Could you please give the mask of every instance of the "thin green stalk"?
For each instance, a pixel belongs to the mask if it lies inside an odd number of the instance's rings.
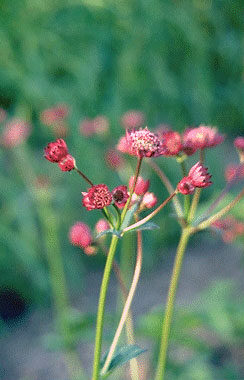
[[[97,316],[96,331],[95,345],[94,356],[93,369],[92,380],[99,380],[100,364],[101,350],[103,330],[104,318],[105,304],[108,286],[109,281],[115,253],[118,242],[118,236],[113,235],[110,246],[105,267],[100,292],[98,308]]]
[[[185,195],[184,198],[184,207],[186,221],[188,218],[189,211],[190,207],[190,195]],[[188,176],[187,175],[187,171],[186,168],[185,163],[184,161],[180,161],[181,168],[183,176],[184,177]]]
[[[192,201],[189,213],[187,218],[189,223],[191,223],[194,218],[196,211],[200,198],[201,190],[203,189],[199,188],[196,188],[195,191]]]
[[[169,288],[164,319],[162,325],[162,330],[160,346],[160,350],[158,359],[158,363],[156,373],[155,380],[162,380],[164,379],[167,354],[168,345],[170,333],[173,312],[176,292],[179,278],[181,270],[184,253],[190,236],[190,231],[188,227],[182,230],[181,237],[178,246],[174,263],[174,265]]]

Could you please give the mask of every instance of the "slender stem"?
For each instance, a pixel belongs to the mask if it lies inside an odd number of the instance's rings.
[[[124,233],[134,229],[146,223],[147,222],[157,214],[177,193],[177,190],[176,190],[160,205],[151,213],[144,218],[137,222],[125,228],[122,232],[124,235]]]
[[[174,189],[170,181],[166,175],[160,167],[152,160],[147,160],[149,161],[146,161],[151,168],[153,169],[160,179],[165,186],[169,193],[170,194],[174,192]],[[175,196],[172,201],[174,205],[175,210],[178,217],[178,219],[181,225],[183,226],[184,222],[184,215],[181,204],[177,196]]]
[[[232,209],[244,195],[244,188],[233,200],[233,201],[223,208],[218,212],[203,222],[201,222],[198,226],[194,227],[191,228],[191,233],[205,229],[209,227],[214,222],[222,217]]]
[[[105,304],[108,286],[109,281],[114,257],[116,249],[118,242],[118,237],[115,235],[113,235],[110,246],[105,267],[101,286],[100,293],[98,308],[97,317],[96,329],[95,348],[94,354],[93,371],[92,380],[99,380],[100,364],[101,350],[103,330],[104,318]]]
[[[115,351],[117,344],[128,315],[130,308],[135,292],[138,282],[141,271],[142,261],[142,242],[141,231],[137,231],[138,244],[137,247],[137,256],[135,269],[133,278],[130,290],[124,306],[124,307],[119,324],[117,329],[112,343],[107,357],[104,365],[101,371],[101,375],[105,375],[108,369]]]
[[[189,211],[190,207],[190,195],[185,195],[184,198],[184,207],[186,221],[188,218]],[[185,163],[184,161],[180,161],[181,168],[183,176],[184,177],[188,176],[187,175],[187,171],[186,168]]]
[[[94,186],[94,184],[90,181],[88,177],[75,166],[74,169],[89,185]]]
[[[182,231],[181,237],[178,245],[172,274],[168,294],[165,313],[164,319],[162,325],[162,330],[160,348],[156,373],[155,380],[162,380],[164,379],[167,354],[168,345],[170,333],[172,317],[173,313],[175,297],[182,264],[184,254],[190,235],[189,229],[185,227]]]
[[[192,201],[190,209],[188,216],[188,222],[191,222],[194,218],[196,211],[200,198],[201,190],[203,189],[199,188],[196,188],[195,191]]]

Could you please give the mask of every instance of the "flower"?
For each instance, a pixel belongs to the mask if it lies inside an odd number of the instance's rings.
[[[134,193],[138,195],[142,195],[146,193],[150,185],[150,181],[149,180],[145,180],[140,176],[138,176],[135,188]],[[132,176],[129,181],[129,187],[131,190],[134,182],[134,176]]]
[[[198,126],[200,127],[194,128],[188,128],[185,132],[183,136],[183,147],[186,154],[188,154],[187,151],[191,152],[192,151],[199,149],[205,149],[203,148],[213,147],[223,142],[225,137],[218,133],[218,132],[217,128],[203,125]]]
[[[143,197],[141,204],[141,209],[145,207],[149,209],[155,206],[157,202],[157,198],[154,193],[150,192],[146,192]]]
[[[109,121],[105,116],[101,115],[100,115],[93,119],[94,130],[96,134],[100,135],[104,135],[109,129]]]
[[[207,168],[206,168],[199,162],[197,162],[190,170],[188,176],[191,180],[191,182],[193,186],[201,188],[210,186],[213,183],[209,180],[211,179],[211,175],[207,172]]]
[[[131,154],[142,158],[143,157],[156,157],[161,155],[162,153],[162,144],[157,135],[149,131],[147,127],[146,128],[137,130],[127,130],[126,133],[127,142],[129,147],[129,152],[130,150]]]
[[[90,245],[84,248],[84,253],[89,256],[96,254],[98,249],[96,246]]]
[[[58,162],[62,160],[68,153],[68,149],[66,144],[64,140],[62,139],[58,139],[54,142],[49,143],[45,149],[44,150],[45,154],[44,157],[51,162]]]
[[[30,133],[31,129],[30,125],[26,122],[22,120],[17,118],[14,118],[8,122],[5,127],[0,139],[2,145],[7,148],[12,148],[24,142],[28,137]]]
[[[222,219],[216,220],[216,221],[212,223],[212,226],[222,231],[222,237],[224,242],[227,243],[233,242],[237,236],[244,234],[244,223],[241,222],[232,216],[228,216],[228,217]]]
[[[136,110],[132,110],[125,113],[124,114],[121,119],[121,123],[125,129],[133,128],[137,128],[142,126],[144,122],[144,114],[141,112]]]
[[[93,135],[95,133],[93,120],[91,119],[83,119],[85,120],[81,121],[79,126],[80,132],[82,135],[87,137]]]
[[[185,195],[192,194],[194,193],[195,187],[192,183],[191,178],[189,177],[185,177],[178,183],[177,188],[179,192]]]
[[[123,208],[125,205],[129,196],[127,188],[127,186],[123,185],[121,185],[116,187],[112,190],[112,194],[115,205],[120,208]]]
[[[82,222],[77,222],[70,228],[69,233],[69,239],[72,245],[73,245],[77,246],[81,248],[85,248],[89,246],[91,244],[92,240],[92,235],[90,229],[88,225]]]
[[[74,169],[75,165],[75,159],[69,154],[68,154],[58,162],[58,165],[62,171],[70,171]]]
[[[91,187],[88,191],[89,192],[82,192],[83,198],[82,202],[84,207],[86,207],[88,211],[89,211],[93,209],[101,209],[111,204],[112,200],[112,195],[108,188],[105,184],[98,184],[100,185],[95,185]]]
[[[120,153],[118,152],[114,149],[109,149],[105,154],[105,161],[107,165],[110,169],[117,170],[121,169],[124,165],[124,160]]]
[[[59,104],[55,106],[47,109],[42,112],[40,116],[40,121],[41,119],[42,123],[48,126],[50,126],[54,124],[62,122],[68,115],[69,114],[69,110],[67,105],[63,104]]]
[[[109,229],[110,229],[109,223],[104,219],[100,219],[96,224],[95,226],[95,230],[97,233],[98,234]]]
[[[126,136],[122,136],[124,137],[121,137],[116,147],[117,149],[118,150],[123,153],[130,154],[130,155],[132,154],[129,143],[128,142]]]
[[[239,153],[240,161],[242,164],[244,161],[244,137],[238,137],[234,140],[234,144]]]
[[[163,133],[162,153],[162,155],[167,156],[174,156],[178,154],[181,151],[182,147],[181,141],[181,137],[179,133],[174,131],[168,131]]]
[[[230,181],[238,180],[244,177],[244,164],[240,165],[228,165],[225,170],[225,178],[227,182],[232,182]]]

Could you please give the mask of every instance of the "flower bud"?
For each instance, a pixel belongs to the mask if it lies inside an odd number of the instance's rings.
[[[70,171],[74,169],[75,165],[75,159],[69,154],[67,154],[62,160],[58,162],[58,165],[62,171]]]
[[[146,193],[150,185],[150,181],[149,180],[145,180],[140,176],[138,176],[134,193],[138,195],[142,195]],[[129,188],[131,189],[133,185],[134,181],[134,176],[132,176],[129,181]]]
[[[109,229],[110,229],[109,222],[108,224],[107,220],[103,219],[101,219],[96,223],[95,228],[95,230],[97,234],[98,234]]]
[[[185,195],[192,194],[194,193],[195,187],[196,186],[193,186],[192,182],[190,177],[185,177],[178,183],[177,188],[179,192]]]
[[[154,193],[150,192],[146,192],[143,197],[141,205],[141,208],[143,208],[145,207],[149,209],[155,206],[157,202],[157,198]]]
[[[82,222],[77,222],[77,223],[73,225],[70,229],[69,234],[69,239],[72,245],[73,245],[77,246],[81,248],[85,248],[87,247],[91,244],[92,240],[92,235],[90,229],[88,225]]]

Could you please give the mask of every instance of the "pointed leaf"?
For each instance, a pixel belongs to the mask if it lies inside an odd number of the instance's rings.
[[[121,237],[121,235],[120,231],[118,231],[113,229],[110,229],[103,231],[96,235],[96,239],[97,239],[107,234],[110,234],[115,235],[119,237]]]
[[[138,202],[134,204],[127,212],[123,222],[121,226],[121,230],[122,230],[128,226],[133,216],[137,210],[139,206],[139,202]]]

